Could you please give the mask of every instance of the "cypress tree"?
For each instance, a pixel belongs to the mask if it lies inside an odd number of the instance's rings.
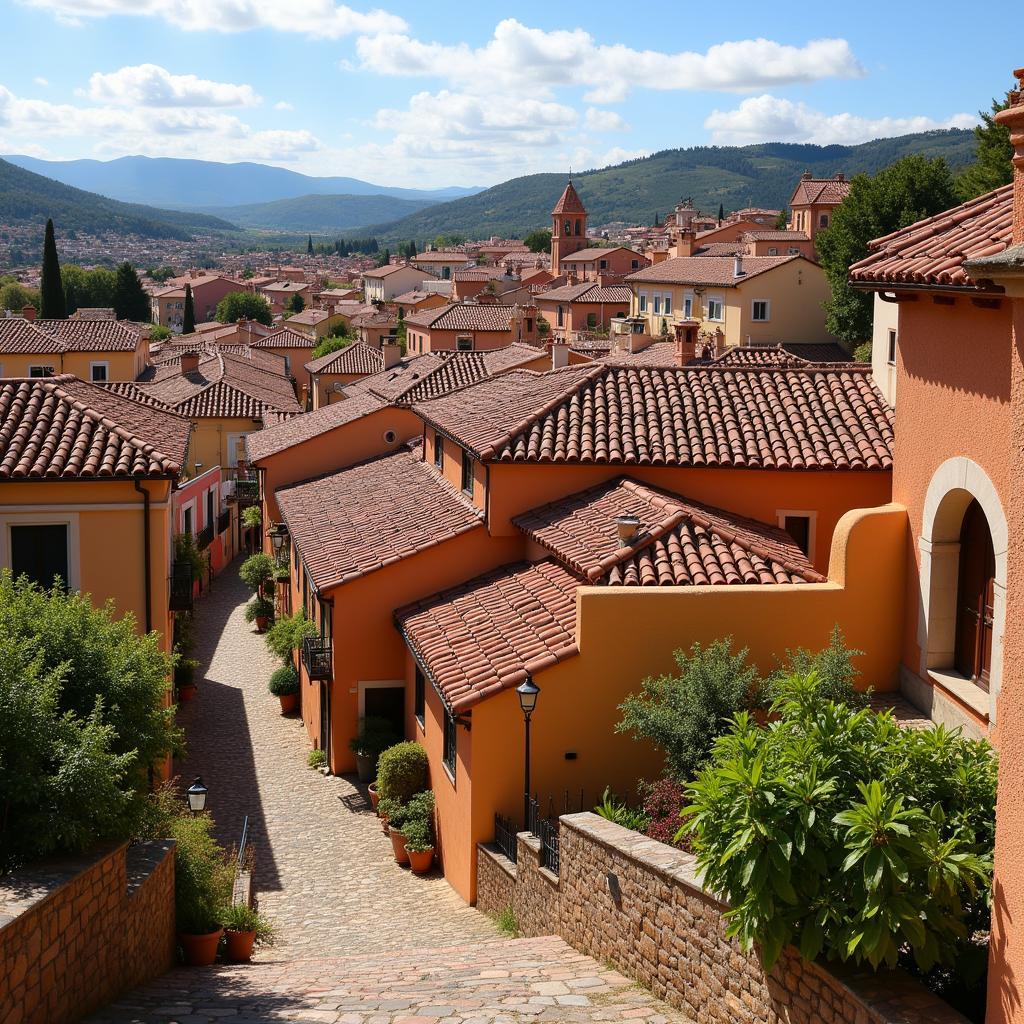
[[[183,334],[195,333],[195,323],[194,300],[191,285],[187,282],[185,288],[184,308],[182,330]]]
[[[720,224],[724,219],[724,205],[720,203],[718,214],[718,220]]]
[[[314,251],[311,235],[311,233],[308,237],[307,248],[307,255],[313,255]]]
[[[67,315],[65,298],[56,246],[52,219],[48,219],[45,231],[40,293],[41,297],[41,317],[47,319],[65,319]]]
[[[112,305],[117,318],[148,323],[151,313],[149,298],[145,292],[137,273],[129,262],[125,261],[117,267]]]

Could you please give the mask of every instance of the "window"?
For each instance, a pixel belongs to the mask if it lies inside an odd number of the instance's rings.
[[[752,304],[752,320],[758,322],[766,322],[770,320],[770,304],[768,300],[754,300]]]
[[[443,440],[439,432],[434,432],[434,464],[436,468],[441,469],[443,468],[444,455]]]
[[[723,299],[719,297],[709,297],[707,303],[707,319],[713,321],[722,321],[724,317]]]
[[[571,221],[567,220],[564,223],[564,233],[568,236],[572,235],[572,230]]]
[[[474,347],[474,341],[472,336],[461,336],[457,338],[456,346],[458,351],[473,351]]]
[[[779,510],[777,514],[777,522],[780,527],[787,532],[804,554],[813,559],[815,544],[815,527],[817,513],[812,511],[792,510]]]
[[[693,297],[692,293],[685,293],[683,301],[683,315],[685,319],[689,319],[692,317],[693,307]]]
[[[55,577],[60,577],[66,590],[69,584],[68,527],[65,523],[51,524],[10,525],[11,569],[14,577],[25,575],[46,589],[53,585]]]
[[[29,370],[29,374],[30,378],[45,378],[54,376],[54,367],[46,365],[30,365]]]
[[[109,363],[105,361],[99,362],[90,362],[90,378],[92,382],[106,382],[109,378]]]
[[[214,505],[214,489],[210,488],[207,492],[206,497],[206,516],[204,525],[208,528],[212,526],[215,518]]]
[[[194,534],[193,523],[193,507],[190,506],[183,509],[183,533],[189,535]]]
[[[443,764],[453,782],[456,774],[456,762],[457,740],[455,719],[450,710],[446,709],[444,723],[443,750]]]
[[[599,262],[599,268],[602,270],[606,270],[608,267],[608,261],[602,258]]]
[[[415,671],[414,692],[414,714],[422,729],[425,723],[425,678],[421,669],[417,666]]]
[[[664,303],[663,310],[666,315],[671,315],[672,311],[672,297],[670,292],[664,296]]]
[[[564,326],[564,307],[560,305],[557,307],[556,322],[556,326],[560,328]]]
[[[525,319],[525,330],[527,334],[532,333],[534,328],[532,316]]]
[[[473,495],[474,472],[474,463],[472,458],[467,451],[463,450],[462,455],[461,478],[462,491],[471,496]]]
[[[897,335],[896,331],[890,329],[888,332],[888,339],[887,360],[890,365],[894,365],[896,361],[897,339]]]
[[[578,237],[581,233],[581,223],[580,219],[576,219],[575,224],[575,233]]]
[[[787,251],[787,255],[800,255],[801,251],[798,247],[790,246]]]
[[[820,217],[819,224],[821,228],[827,228],[829,223],[829,216],[823,213]]]
[[[631,259],[631,269],[635,271],[639,269],[639,259]]]
[[[655,293],[653,297],[653,311],[656,316],[662,312],[662,297],[659,293]]]
[[[591,313],[587,313],[587,325],[588,329],[595,329],[597,326],[597,314]]]
[[[983,511],[977,500],[972,500],[965,513],[960,534],[959,567],[957,591],[957,610],[954,664],[957,671],[988,691],[992,659],[995,561],[993,540]]]
[[[451,268],[445,265],[442,269],[442,274],[441,276],[443,280],[449,280],[451,276]]]
[[[643,313],[647,311],[647,301],[648,297],[646,292],[642,291],[638,293],[638,308],[640,313]]]
[[[767,251],[767,256],[778,256],[778,247],[769,247]]]

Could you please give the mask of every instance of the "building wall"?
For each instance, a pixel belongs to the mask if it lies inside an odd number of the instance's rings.
[[[192,523],[194,535],[209,525],[213,526],[214,538],[208,549],[212,575],[217,576],[235,555],[235,537],[234,520],[237,516],[237,505],[225,501],[222,496],[222,473],[219,465],[205,471],[201,475],[179,485],[173,492],[173,531],[176,535],[185,532],[185,510],[190,504],[193,508]],[[225,510],[231,511],[231,523],[223,533],[217,533],[217,521],[220,513]],[[213,492],[213,515],[211,520],[207,520],[207,494]]]
[[[900,304],[884,301],[877,292],[873,301],[872,361],[872,374],[879,389],[890,405],[896,407],[897,360],[889,361],[890,341],[890,332],[895,332],[897,352],[899,345]]]
[[[133,352],[77,352],[32,354],[16,353],[0,353],[0,377],[29,377],[31,366],[48,366],[53,368],[54,374],[71,373],[87,382],[92,380],[91,363],[107,363],[107,381],[132,381],[146,365],[148,344],[141,341],[139,347]]]
[[[535,342],[538,336],[535,314],[520,321],[513,320],[509,330],[501,331],[461,330],[444,330],[432,327],[422,327],[411,324],[407,325],[407,345],[410,353],[419,354],[435,351],[455,351],[459,348],[457,342],[459,338],[470,336],[473,340],[473,351],[488,351],[506,347],[515,342]],[[526,319],[532,320],[532,330],[527,329]]]
[[[407,266],[382,278],[364,277],[364,291],[367,302],[380,301],[388,301],[405,292],[413,290],[431,275],[422,270],[412,266]]]
[[[315,411],[323,406],[345,400],[334,389],[335,384],[348,384],[363,378],[367,374],[321,374],[311,378],[311,386],[312,408]]]
[[[635,251],[622,248],[606,250],[605,254],[592,261],[583,262],[576,260],[563,258],[561,265],[562,272],[576,277],[578,281],[597,281],[599,277],[617,280],[648,265],[650,261]]]
[[[237,465],[237,454],[235,450],[239,437],[250,434],[261,429],[260,421],[255,421],[250,418],[223,418],[205,417],[193,420],[193,427],[189,449],[189,471],[194,474],[198,464],[204,470],[215,465],[226,467]]]
[[[310,386],[310,374],[305,368],[305,364],[311,360],[314,344],[308,346],[296,347],[277,347],[261,346],[262,351],[281,356],[286,360],[287,372],[295,379],[298,390],[300,401]]]
[[[548,323],[552,331],[566,334],[590,330],[607,330],[612,317],[629,315],[630,302],[616,303],[561,302],[546,299],[542,296],[538,296],[537,303],[539,313]],[[563,326],[559,327],[557,312],[560,305],[563,310]],[[595,317],[593,326],[589,321],[590,316]]]

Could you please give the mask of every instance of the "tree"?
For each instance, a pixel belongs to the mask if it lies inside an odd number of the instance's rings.
[[[396,339],[400,347],[402,355],[405,355],[407,350],[407,327],[405,323],[403,310],[399,308],[397,316]]]
[[[126,261],[118,265],[112,304],[117,318],[141,322],[148,322],[151,314],[151,304],[137,273],[129,262]]]
[[[307,249],[307,255],[314,255],[314,249],[312,241],[311,234],[308,236]]]
[[[387,266],[390,262],[390,252],[388,248],[386,248],[378,254],[376,261],[376,267],[382,267]]]
[[[720,203],[718,214],[718,221],[720,225],[725,219],[724,209],[724,205]]]
[[[352,339],[344,335],[340,335],[332,333],[321,340],[313,350],[312,355],[312,359],[317,359],[330,353],[338,351],[346,347],[352,343]]]
[[[829,227],[817,236],[816,242],[819,258],[831,287],[831,298],[825,303],[826,325],[829,331],[845,341],[856,344],[870,337],[872,324],[872,299],[868,293],[856,291],[848,284],[849,266],[868,255],[868,242],[952,207],[956,202],[953,180],[946,162],[941,158],[929,159],[918,154],[904,158],[879,171],[873,178],[863,173],[852,178],[849,196],[834,210]]]
[[[786,230],[788,227],[788,210],[784,208],[780,211],[775,223],[775,230]]]
[[[290,298],[285,310],[294,315],[302,312],[306,306],[302,295],[296,292]]]
[[[14,312],[20,312],[25,306],[32,305],[38,309],[40,305],[40,297],[38,292],[29,289],[12,279],[6,279],[0,282],[0,311],[7,310]]]
[[[168,340],[172,335],[172,331],[168,328],[162,325],[156,324],[151,324],[150,329],[150,341],[157,342]]]
[[[45,231],[40,295],[41,299],[40,316],[45,319],[65,319],[67,315],[64,293],[52,219],[47,219]]]
[[[269,327],[273,325],[273,316],[269,303],[261,296],[253,292],[239,291],[229,293],[221,300],[216,309],[215,317],[218,322],[225,323],[233,323],[241,319],[253,320]]]
[[[539,253],[550,251],[551,241],[551,231],[548,229],[537,229],[527,234],[524,239],[524,243],[530,251]]]
[[[977,142],[975,162],[962,171],[956,182],[956,190],[961,201],[969,200],[1011,182],[1013,175],[1012,159],[1013,147],[1010,140],[1008,127],[995,122],[994,115],[1008,107],[1008,98],[1002,102],[992,100],[991,112],[978,111],[983,123],[975,127],[974,132]]]
[[[190,334],[195,332],[196,323],[195,319],[194,300],[192,289],[190,283],[186,283],[185,287],[184,308],[182,326],[182,334]]]

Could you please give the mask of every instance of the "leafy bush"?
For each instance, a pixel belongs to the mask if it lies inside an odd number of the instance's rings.
[[[206,554],[199,550],[191,533],[175,534],[174,541],[174,562],[189,565],[194,579],[201,577],[206,571],[208,566]]]
[[[690,849],[689,834],[679,835],[681,813],[684,806],[688,802],[683,787],[674,779],[664,777],[647,786],[642,810],[649,820],[645,831],[648,836],[661,842],[683,849]]]
[[[784,680],[771,710],[778,719],[762,729],[742,711],[715,744],[711,762],[690,787],[692,818],[687,827],[707,886],[730,901],[728,932],[748,948],[758,941],[764,966],[771,967],[787,943],[794,943],[807,959],[818,956],[893,966],[900,960],[924,973],[941,964],[964,975],[984,968],[985,948],[971,939],[988,927],[996,789],[996,761],[988,742],[967,740],[939,725],[924,731],[901,730],[892,716],[822,699],[820,681],[814,673]]]
[[[406,804],[407,820],[426,821],[432,821],[435,805],[435,796],[431,790],[425,790],[414,795]]]
[[[520,934],[518,922],[513,906],[507,906],[495,915],[493,919],[500,932],[511,938],[518,938]]]
[[[304,609],[300,609],[294,616],[281,616],[265,634],[266,642],[272,653],[282,661],[290,661],[292,652],[301,647],[303,638],[317,635],[317,626],[306,617]]]
[[[199,665],[197,660],[190,658],[180,658],[177,662],[174,669],[174,681],[178,687],[195,685],[195,672]]]
[[[643,810],[631,808],[625,801],[621,800],[607,786],[602,796],[602,801],[594,807],[594,812],[600,816],[634,831],[645,832],[649,823],[649,819]]]
[[[272,674],[268,684],[268,689],[272,695],[280,697],[297,693],[299,689],[299,677],[294,667],[289,664],[280,667]]]
[[[270,920],[253,908],[243,903],[235,903],[226,908],[221,917],[221,925],[228,930],[244,932],[254,931],[256,935],[255,942],[257,946],[269,947],[274,945],[276,940],[276,932]]]
[[[394,745],[396,738],[394,729],[387,719],[371,716],[362,719],[357,735],[351,738],[349,742],[349,747],[352,752],[358,755],[374,758],[378,758],[385,750]]]
[[[813,653],[803,648],[787,651],[782,667],[768,678],[762,686],[760,700],[764,706],[770,705],[775,699],[780,684],[794,675],[805,676],[813,672],[817,675],[819,699],[841,702],[857,708],[867,706],[869,695],[857,692],[854,684],[859,673],[852,663],[853,657],[861,655],[862,651],[847,649],[840,627],[835,625],[830,635],[829,645],[818,653]]]
[[[682,782],[688,781],[699,766],[706,760],[714,739],[726,726],[727,722],[739,709],[750,706],[754,697],[758,677],[756,669],[746,663],[747,649],[732,654],[732,637],[702,647],[695,643],[689,654],[681,650],[674,651],[678,674],[644,679],[641,693],[628,696],[620,706],[624,718],[616,727],[617,732],[632,732],[635,737],[649,740],[665,751],[667,768],[671,776]]]
[[[307,764],[310,769],[319,769],[325,767],[327,763],[327,757],[325,751],[319,748],[308,751],[307,760]]]
[[[257,595],[246,604],[244,615],[246,623],[252,623],[261,618],[272,619],[274,614],[274,603],[259,595]]]
[[[259,591],[266,583],[274,578],[275,564],[271,556],[262,552],[252,555],[244,561],[239,571],[240,578],[254,591]]]
[[[379,817],[388,819],[389,827],[394,819],[396,829],[404,814],[404,808],[400,801],[395,798],[389,797],[383,797],[379,800],[377,809]]]
[[[853,355],[855,360],[862,363],[871,363],[873,350],[871,341],[865,341],[855,347]]]
[[[428,771],[428,762],[425,749],[419,744],[414,742],[401,742],[386,749],[381,753],[378,764],[377,781],[378,792],[382,798],[391,797],[404,804],[426,787]]]
[[[241,518],[242,526],[249,529],[259,528],[262,523],[262,516],[260,507],[257,505],[250,505],[243,509]]]
[[[234,323],[240,319],[247,319],[256,321],[270,328],[273,324],[273,316],[270,305],[265,298],[253,292],[238,291],[229,293],[219,302],[215,314],[215,319],[222,323]]]
[[[206,934],[219,928],[231,898],[234,874],[233,867],[226,853],[217,843],[212,835],[213,819],[207,814],[194,815],[180,815],[169,820],[168,825],[169,836],[176,840],[175,871],[175,888],[177,929],[187,934]]]
[[[402,828],[402,833],[405,838],[406,849],[412,852],[424,852],[433,848],[434,842],[432,821],[428,818],[409,817],[407,816]]]

